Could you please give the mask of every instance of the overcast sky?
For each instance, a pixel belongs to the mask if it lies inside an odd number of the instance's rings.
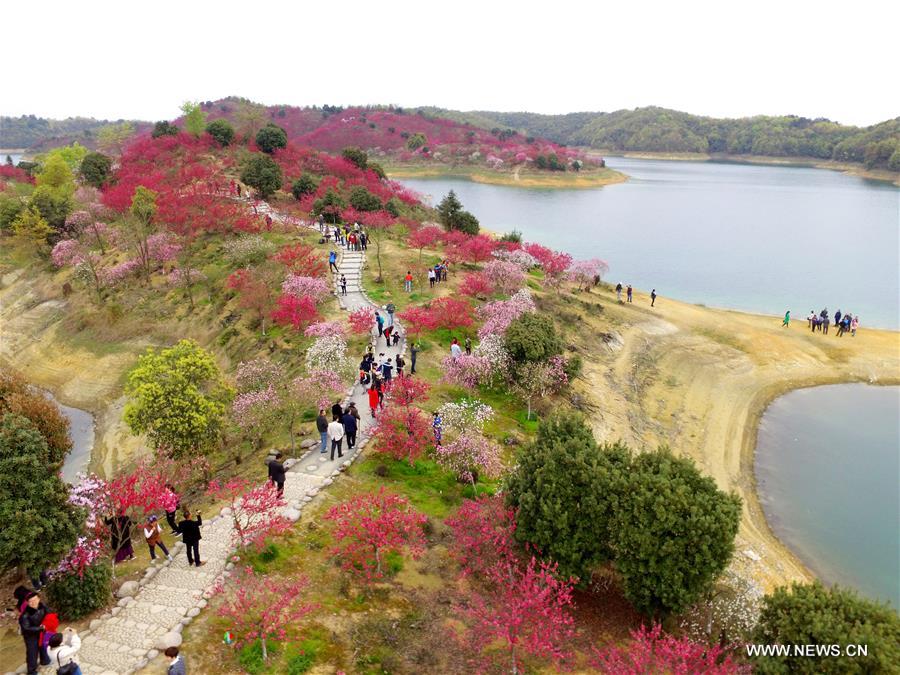
[[[885,0],[832,3],[783,0],[578,2],[402,1],[313,0],[281,3],[193,0],[41,2],[25,0],[3,4],[4,40],[7,46],[0,109],[6,115],[32,114],[56,118],[79,115],[101,118],[172,119],[184,100],[212,100],[233,94],[265,103],[298,105],[392,103],[406,106],[431,105],[460,109],[544,112],[604,111],[655,104],[703,115],[734,117],[762,114],[795,114],[866,125],[900,115],[897,34],[900,3]]]

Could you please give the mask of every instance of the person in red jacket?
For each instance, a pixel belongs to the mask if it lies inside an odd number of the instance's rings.
[[[379,392],[374,385],[368,389],[368,397],[371,414],[373,418],[376,416],[376,410],[379,404]]]

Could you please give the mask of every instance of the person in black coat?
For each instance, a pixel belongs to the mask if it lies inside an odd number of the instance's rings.
[[[343,414],[343,409],[341,405],[340,401],[336,401],[333,405],[331,410],[332,414],[332,419],[340,420]]]
[[[206,564],[200,561],[199,550],[199,542],[202,538],[200,529],[202,525],[202,516],[198,512],[196,520],[193,520],[189,511],[187,509],[183,510],[183,519],[178,525],[178,533],[182,535],[182,540],[185,545],[189,565],[194,565],[199,566]]]
[[[268,463],[268,478],[276,485],[279,494],[283,494],[284,484],[286,479],[284,466],[281,460],[284,455],[280,452],[275,454],[275,458]]]
[[[44,630],[43,622],[50,611],[36,592],[28,592],[24,597],[24,605],[20,605],[19,627],[25,643],[27,671],[28,675],[32,675],[38,673],[38,665],[49,665],[50,659],[45,650],[40,649],[41,636]]]
[[[355,446],[358,427],[357,426],[357,419],[349,409],[342,417],[340,421],[344,427],[348,450],[351,449]]]

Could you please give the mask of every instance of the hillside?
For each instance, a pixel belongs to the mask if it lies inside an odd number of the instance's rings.
[[[560,115],[545,115],[523,112],[491,112],[487,111],[461,112],[432,108],[424,109],[429,113],[489,128],[493,126],[510,127],[525,133],[539,135],[561,144],[585,146],[608,152],[691,153],[698,154],[798,158],[858,163],[870,169],[900,171],[900,117],[864,128],[843,125],[821,118],[816,120],[795,116],[759,116],[735,119],[705,117],[658,107],[646,107],[612,112],[585,112]]]

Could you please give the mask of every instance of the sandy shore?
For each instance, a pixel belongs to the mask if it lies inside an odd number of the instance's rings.
[[[584,378],[576,384],[599,439],[607,440],[623,439],[635,448],[649,448],[666,443],[677,453],[689,456],[724,489],[736,491],[744,502],[735,560],[767,590],[790,581],[812,579],[812,572],[772,534],[757,498],[753,466],[758,423],[769,402],[789,390],[821,384],[845,382],[900,383],[900,332],[861,329],[856,338],[810,333],[805,320],[793,321],[790,328],[782,329],[780,318],[701,307],[660,297],[653,309],[646,294],[636,292],[633,305],[617,305],[613,291],[595,289],[585,301],[570,325],[590,328],[569,331],[568,339],[578,346],[585,361]]]
[[[595,188],[625,182],[628,176],[612,169],[586,169],[580,172],[554,172],[523,169],[519,166],[512,170],[496,171],[477,166],[459,165],[453,166],[436,163],[428,164],[394,164],[386,163],[384,167],[390,179],[451,178],[458,178],[486,184],[527,188],[568,189]]]

